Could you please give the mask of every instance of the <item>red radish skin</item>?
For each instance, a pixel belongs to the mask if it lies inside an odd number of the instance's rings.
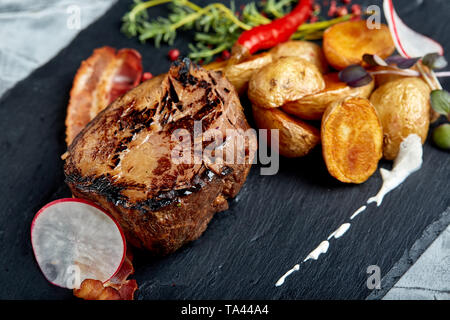
[[[35,228],[37,220],[41,215],[42,213],[46,212],[49,208],[58,204],[70,202],[75,203],[81,203],[92,207],[98,210],[107,216],[116,226],[122,240],[123,246],[123,252],[120,263],[118,265],[114,273],[107,279],[102,282],[106,283],[110,280],[115,277],[120,270],[125,260],[126,256],[126,251],[127,247],[126,244],[126,240],[122,229],[115,219],[107,212],[102,208],[95,204],[89,201],[83,199],[75,198],[63,198],[51,202],[47,204],[38,211],[34,217],[32,221],[30,230],[31,240],[32,246],[36,261],[41,271],[46,279],[51,283],[56,286],[66,288],[66,287],[54,282],[46,276],[36,256],[36,245],[33,240],[33,232]]]
[[[383,5],[384,13],[397,49],[397,50],[403,57],[410,58],[418,56],[423,56],[428,53],[437,52],[441,55],[445,53],[440,43],[428,37],[417,32],[406,25],[397,14],[394,8],[392,0],[384,0]],[[409,44],[409,50],[413,48],[417,50],[412,50],[416,52],[410,52],[406,47],[405,44]],[[400,36],[403,30],[403,40]],[[406,40],[405,34],[410,37]],[[413,46],[410,44],[414,40]],[[420,53],[417,53],[419,49]]]

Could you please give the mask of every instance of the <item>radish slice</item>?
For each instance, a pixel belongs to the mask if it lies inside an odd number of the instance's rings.
[[[443,55],[444,51],[442,47],[438,42],[415,31],[408,27],[400,18],[397,14],[393,6],[392,0],[384,0],[383,5],[384,14],[388,23],[391,34],[398,52],[405,58],[422,57],[429,53],[433,53],[437,52],[441,55]]]
[[[84,279],[93,279],[105,282],[114,276],[120,268],[126,256],[126,244],[124,235],[120,227],[112,217],[100,208],[86,200],[69,198],[65,198],[51,202],[42,208],[34,217],[31,227],[31,240],[34,252],[38,265],[48,281],[58,286],[71,289],[78,288]]]

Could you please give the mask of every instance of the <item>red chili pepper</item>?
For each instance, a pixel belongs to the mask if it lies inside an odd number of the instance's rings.
[[[288,14],[267,24],[255,27],[250,30],[243,32],[238,39],[237,43],[246,49],[251,54],[259,50],[271,48],[280,43],[287,41],[300,25],[308,19],[310,15],[312,6],[312,0],[300,0],[296,7]]]

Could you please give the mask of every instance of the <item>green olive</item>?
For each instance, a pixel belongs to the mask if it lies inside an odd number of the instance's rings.
[[[434,129],[433,136],[433,140],[434,142],[438,147],[443,149],[450,150],[450,123],[445,123],[447,124],[443,124],[438,127]]]

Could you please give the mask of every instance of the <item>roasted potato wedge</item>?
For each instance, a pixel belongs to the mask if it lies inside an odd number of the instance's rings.
[[[273,48],[269,51],[272,55],[273,61],[281,57],[292,56],[300,57],[316,65],[321,73],[326,73],[328,70],[328,65],[321,47],[317,44],[309,41],[292,40],[280,44]]]
[[[300,100],[288,102],[282,106],[282,109],[288,113],[303,119],[310,120],[320,120],[328,105],[333,102],[349,96],[368,98],[370,95],[374,87],[374,81],[362,87],[350,87],[345,83],[340,81],[337,73],[330,73],[323,76],[325,83],[325,89],[315,94],[306,96]]]
[[[238,94],[242,94],[246,92],[248,88],[248,84],[251,77],[255,72],[259,70],[266,65],[272,62],[272,55],[266,52],[264,53],[252,56],[248,59],[238,64],[232,65],[226,68],[224,73],[226,77],[233,85],[238,93]]]
[[[342,182],[349,183],[361,183],[367,180],[375,171],[382,156],[383,136],[382,126],[375,109],[368,99],[357,97],[348,97],[330,104],[326,110],[322,119],[321,130],[322,147],[323,155],[328,170],[331,175]]]
[[[430,120],[430,105],[429,101],[430,89],[426,83],[420,78],[407,77],[389,82],[376,89],[369,99],[376,109],[382,124],[384,137],[383,152],[385,158],[391,160],[397,157],[400,144],[408,135],[414,133],[420,136],[424,144],[428,132]]]
[[[384,59],[388,57],[394,52],[395,48],[389,29],[386,25],[382,24],[380,29],[368,29],[365,19],[360,21],[346,21],[332,26],[325,31],[323,37],[323,50],[328,63],[336,69],[341,70],[352,64],[361,64],[363,55],[366,54],[375,54]]]
[[[248,87],[248,83],[250,79],[253,74],[264,66],[272,62],[272,55],[267,52],[259,54],[250,57],[246,60],[237,64],[232,65],[228,65],[228,61],[214,62],[208,64],[203,67],[208,70],[222,71],[226,77],[235,88],[240,95],[246,92]]]
[[[253,104],[252,108],[254,119],[257,126],[262,129],[279,129],[279,153],[284,156],[292,158],[296,157],[300,157],[305,155],[320,142],[320,134],[318,129],[302,121],[288,115],[280,109],[276,108],[270,109],[257,107]]]
[[[316,66],[309,62],[301,58],[295,57],[281,57],[264,66],[263,68],[253,74],[249,83],[248,96],[252,103],[260,107],[267,108],[275,108],[283,105],[289,101],[294,101],[300,99],[305,96],[321,91],[325,88],[325,83],[322,75]]]

